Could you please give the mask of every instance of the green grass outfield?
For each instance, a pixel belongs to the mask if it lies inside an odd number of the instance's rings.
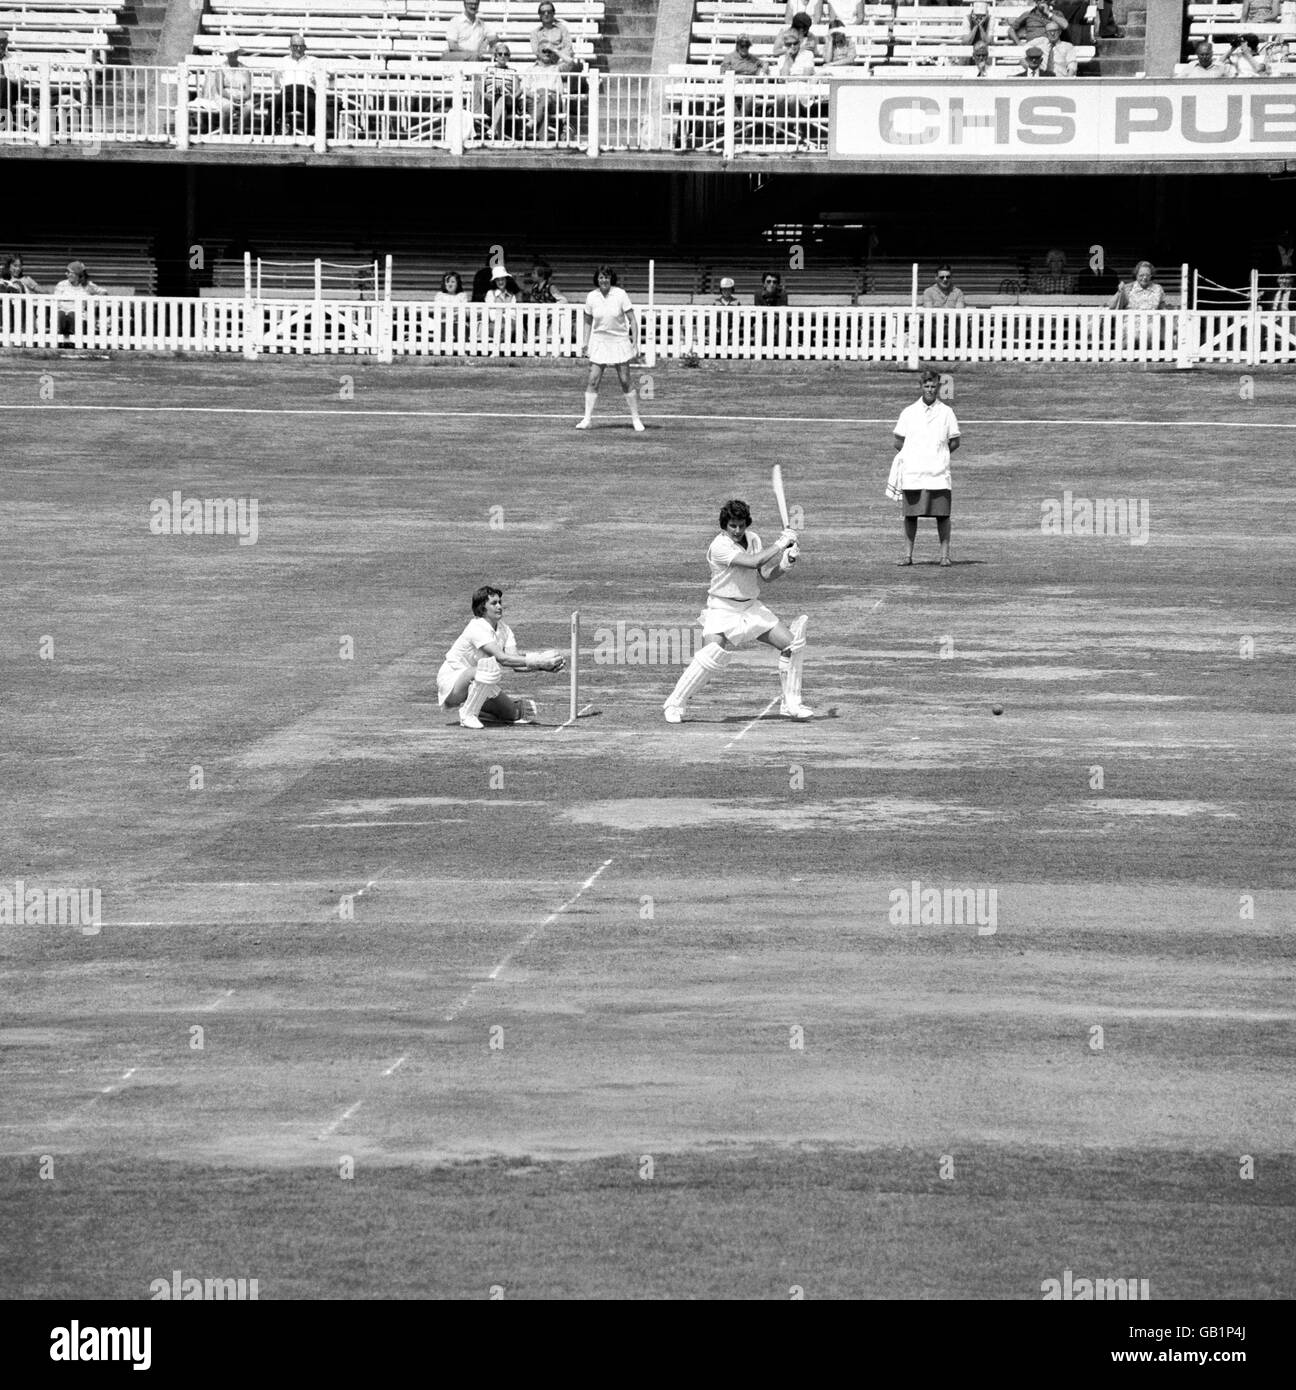
[[[665,364],[647,373],[646,435],[633,435],[609,375],[594,430],[578,435],[579,363],[436,364],[0,358],[4,781],[1,888],[99,890],[102,926],[0,924],[0,1297],[140,1297],[169,1276],[258,1279],[260,1298],[521,1297],[820,1297],[1037,1299],[1049,1277],[1148,1278],[1154,1298],[1290,1298],[1296,1280],[1292,831],[1295,547],[1290,534],[1296,374],[981,366],[952,374],[965,445],[954,458],[954,567],[936,568],[934,523],[921,522],[916,567],[899,570],[899,513],[882,497],[896,415],[918,395],[913,374],[878,367]],[[706,589],[704,554],[722,500],[745,496],[764,535],[778,531],[768,471],[779,461],[804,522],[803,561],[765,596],[781,616],[811,615],[804,695],[820,719],[780,721],[773,651],[743,653],[675,728],[660,713],[679,666],[607,655],[618,633],[690,634]],[[542,726],[464,732],[435,705],[435,671],[483,581],[499,582],[522,647],[565,647],[571,610],[583,613],[582,701],[599,711],[566,730],[566,677],[522,677],[505,686],[541,700]],[[151,534],[150,505],[175,493],[257,500],[257,538]],[[1043,508],[1068,494],[1150,507],[1147,538],[1042,534]],[[913,882],[994,904],[994,920],[902,920]]]

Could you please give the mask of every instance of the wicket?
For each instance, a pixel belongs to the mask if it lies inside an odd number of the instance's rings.
[[[592,705],[581,709],[579,705],[579,660],[581,629],[580,613],[578,609],[571,614],[570,625],[570,642],[568,659],[569,675],[569,718],[556,728],[560,730],[575,724],[580,715],[590,713],[593,709]]]

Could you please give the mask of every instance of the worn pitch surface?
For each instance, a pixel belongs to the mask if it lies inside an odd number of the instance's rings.
[[[917,566],[898,570],[899,521],[882,494],[895,416],[916,394],[912,375],[881,369],[668,365],[652,371],[647,435],[631,434],[609,375],[595,431],[574,433],[582,376],[576,364],[357,367],[354,362],[8,361],[3,364],[5,844],[0,887],[100,889],[103,926],[2,925],[1,1294],[145,1297],[158,1276],[258,1277],[261,1296],[517,1295],[1031,1297],[1060,1274],[1150,1278],[1154,1297],[1291,1296],[1295,1242],[1293,1112],[1291,471],[1296,377],[1257,373],[1250,400],[1233,373],[980,367],[956,371],[955,566],[937,569],[933,523],[921,523]],[[806,725],[778,719],[774,652],[743,654],[676,728],[660,717],[679,666],[657,660],[693,635],[719,503],[745,496],[767,536],[778,530],[768,478],[778,460],[804,524],[803,562],[766,596],[780,614],[810,614]],[[583,699],[599,711],[565,731],[565,677],[511,682],[541,700],[546,726],[464,732],[435,705],[435,670],[484,580],[498,582],[523,647],[566,646],[568,613],[584,616]],[[150,534],[150,503],[182,496],[257,499],[257,538]],[[1148,538],[1042,534],[1045,503],[1130,498]],[[928,889],[971,890],[969,912],[906,920],[910,899]]]

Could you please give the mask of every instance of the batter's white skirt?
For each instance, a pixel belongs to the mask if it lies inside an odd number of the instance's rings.
[[[591,363],[599,365],[616,365],[633,361],[634,351],[629,336],[601,333],[596,330],[590,332],[588,350]]]
[[[769,608],[759,601],[753,601],[744,605],[731,607],[707,606],[699,616],[704,635],[721,634],[735,647],[749,645],[778,624],[779,619]]]

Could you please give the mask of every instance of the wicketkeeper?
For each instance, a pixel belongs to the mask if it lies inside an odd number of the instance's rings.
[[[448,652],[437,676],[438,702],[442,708],[459,708],[459,724],[464,728],[482,729],[481,713],[501,723],[527,723],[536,721],[539,709],[533,699],[518,699],[501,692],[501,667],[519,671],[561,672],[566,659],[552,650],[519,653],[513,632],[502,620],[502,589],[484,584],[472,595],[473,618]]]
[[[667,723],[683,722],[689,699],[728,664],[732,650],[757,640],[780,650],[779,670],[782,695],[780,713],[787,718],[808,719],[814,714],[801,700],[802,673],[808,616],[802,615],[787,626],[759,600],[762,580],[771,581],[787,573],[797,556],[795,531],[783,529],[773,544],[763,550],[759,536],[749,529],[752,515],[746,503],[736,499],[725,503],[719,515],[720,532],[706,550],[711,573],[707,604],[700,617],[704,644],[686,669],[664,706]]]

